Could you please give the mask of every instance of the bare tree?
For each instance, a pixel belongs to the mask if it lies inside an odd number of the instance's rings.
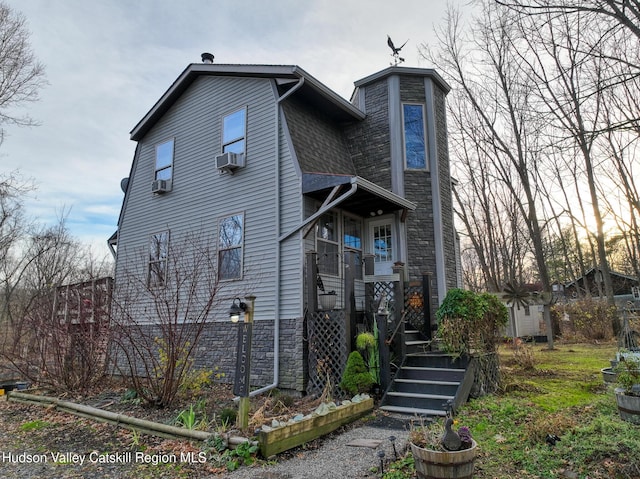
[[[606,68],[602,55],[593,55],[594,49],[603,36],[600,25],[592,19],[582,19],[579,14],[571,15],[559,13],[532,17],[517,15],[516,20],[521,31],[517,37],[527,42],[521,57],[539,90],[539,96],[561,136],[557,141],[567,144],[567,152],[578,152],[580,160],[573,165],[573,171],[581,164],[591,207],[590,215],[594,218],[596,231],[594,235],[599,267],[604,286],[604,293],[613,305],[613,288],[605,245],[604,227],[596,176],[598,153],[596,140],[603,123],[603,90],[608,87],[609,80],[602,75]]]
[[[531,15],[554,15],[558,13],[565,14],[590,14],[611,20],[622,25],[634,35],[640,39],[640,2],[636,0],[496,0],[497,3]]]
[[[513,37],[517,32],[512,18],[495,5],[485,2],[484,7],[472,33],[473,37],[467,40],[460,27],[460,15],[450,9],[445,27],[439,33],[439,51],[432,55],[425,49],[424,54],[442,68],[479,120],[478,127],[474,133],[474,140],[493,162],[495,166],[496,176],[512,195],[518,214],[525,223],[545,297],[551,298],[552,287],[544,253],[544,223],[539,216],[539,203],[536,171],[542,160],[541,136],[546,129],[546,119],[541,116],[534,101],[534,86],[524,70],[526,66],[518,53]],[[554,347],[549,304],[544,307],[549,349]]]
[[[85,249],[68,233],[63,216],[55,225],[26,232],[13,244],[6,261],[2,264],[4,281],[2,285],[3,322],[0,331],[0,357],[23,377],[37,383],[76,391],[91,387],[102,375],[106,349],[104,339],[109,291],[99,290],[89,281],[90,294],[80,295],[81,288],[74,288],[72,295],[67,287],[61,294],[61,285],[75,281],[79,278],[95,279],[87,276]],[[102,311],[99,318],[95,313],[97,308]]]
[[[27,115],[21,115],[14,110],[26,102],[36,101],[39,97],[39,90],[46,84],[43,65],[37,61],[31,49],[26,21],[23,15],[14,11],[4,2],[0,2],[0,125],[7,124],[14,124],[24,126],[34,125],[36,123]],[[0,130],[0,140],[2,136],[2,130]]]
[[[135,252],[123,262],[114,292],[112,321],[113,339],[116,346],[114,361],[121,373],[129,378],[138,395],[150,404],[163,407],[172,403],[192,368],[199,340],[210,320],[213,311],[218,302],[221,285],[218,279],[215,242],[203,235],[192,233],[170,238],[168,232],[153,241],[149,250]]]
[[[451,133],[450,142],[458,160],[453,167],[458,184],[454,190],[455,212],[464,227],[462,233],[464,240],[469,242],[473,248],[474,262],[480,269],[484,279],[481,290],[498,292],[506,282],[524,282],[525,263],[528,259],[530,247],[523,231],[524,227],[510,190],[504,186],[494,165],[494,157],[485,150],[483,143],[477,141],[478,118],[473,111],[469,111],[465,103],[454,98],[450,105]],[[469,279],[473,279],[473,284],[477,284],[476,275],[468,271]],[[467,261],[467,266],[473,264]]]

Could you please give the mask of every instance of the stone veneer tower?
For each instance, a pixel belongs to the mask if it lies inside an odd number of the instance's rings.
[[[450,88],[435,70],[393,66],[356,82],[351,102],[366,113],[365,121],[349,128],[347,135],[349,146],[358,174],[417,204],[418,208],[409,214],[404,225],[406,236],[400,232],[399,238],[407,237],[406,243],[398,245],[398,256],[406,266],[408,280],[418,280],[425,274],[432,274],[432,306],[437,307],[449,289],[460,285],[457,237],[454,227],[450,168],[448,151],[445,98]],[[420,168],[408,167],[405,158],[405,109],[407,105],[422,106],[425,150],[424,166]]]

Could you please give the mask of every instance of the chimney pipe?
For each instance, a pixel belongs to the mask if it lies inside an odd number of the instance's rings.
[[[201,58],[203,63],[208,64],[212,64],[214,61],[214,55],[210,53],[206,52],[201,54]]]

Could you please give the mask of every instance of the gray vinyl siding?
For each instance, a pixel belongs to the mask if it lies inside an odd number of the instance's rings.
[[[301,180],[294,156],[287,127],[287,122],[281,109],[280,112],[280,129],[279,133],[280,149],[280,210],[281,214],[280,235],[290,232],[300,225],[303,220],[302,205]],[[301,232],[298,231],[283,241],[281,245],[281,290],[280,317],[285,318],[303,317],[303,270],[304,258],[301,243]]]
[[[119,228],[118,261],[136,261],[131,256],[137,251],[147,251],[150,233],[170,229],[172,237],[178,237],[181,232],[196,231],[211,235],[214,251],[216,246],[218,222],[221,217],[236,213],[244,213],[244,276],[242,281],[225,282],[225,294],[230,296],[251,293],[257,297],[255,319],[273,319],[275,308],[275,249],[277,242],[275,227],[275,120],[275,100],[269,80],[225,77],[201,77],[194,82],[153,127],[140,142],[130,180],[128,197]],[[215,167],[214,156],[221,152],[221,128],[223,115],[247,106],[246,167],[233,174],[220,175]],[[159,196],[151,194],[151,183],[153,179],[156,144],[169,138],[175,138],[172,191]],[[216,319],[225,319],[228,304],[223,303]]]

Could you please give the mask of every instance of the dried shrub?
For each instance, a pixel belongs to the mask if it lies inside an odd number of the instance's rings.
[[[611,305],[605,300],[601,300],[593,298],[585,298],[554,307],[555,313],[559,315],[562,335],[566,340],[571,338],[578,339],[583,338],[589,340],[610,340],[614,335],[614,330],[613,326],[618,320],[618,315],[616,307]]]
[[[527,439],[532,444],[544,442],[547,434],[555,435],[560,437],[566,432],[577,427],[577,421],[574,416],[564,413],[551,413],[540,411],[529,416],[526,423],[525,428]]]
[[[523,343],[518,345],[514,348],[513,355],[514,361],[521,369],[529,371],[534,370],[537,362],[532,346]]]

